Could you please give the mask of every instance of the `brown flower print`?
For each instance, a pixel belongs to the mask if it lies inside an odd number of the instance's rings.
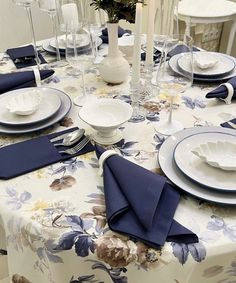
[[[59,179],[55,179],[50,185],[50,188],[54,191],[58,191],[72,187],[76,182],[76,179],[74,177],[67,175]]]
[[[99,231],[105,227],[107,222],[106,219],[106,210],[104,205],[100,205],[102,206],[96,206],[92,207],[92,212],[90,213],[84,213],[79,216],[82,218],[91,218],[96,220],[97,222],[96,227],[96,231]]]
[[[14,274],[12,277],[12,283],[32,283],[30,281],[23,276],[17,275],[19,274]]]
[[[114,235],[110,236],[105,236],[101,237],[97,240],[96,241],[96,249],[97,257],[107,263],[112,267],[122,267],[126,266],[130,263],[136,261],[137,257],[137,247],[135,243],[127,239],[123,240],[120,236],[118,237]]]
[[[64,127],[69,127],[73,125],[73,120],[70,118],[69,117],[65,117],[64,119],[59,122],[60,125]]]

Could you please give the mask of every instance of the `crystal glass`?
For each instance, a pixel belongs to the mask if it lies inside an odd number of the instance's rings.
[[[90,35],[88,31],[82,27],[78,27],[74,28],[70,28],[67,30],[66,51],[66,59],[70,66],[78,70],[80,70],[82,78],[82,86],[83,96],[77,96],[74,100],[74,104],[78,106],[83,106],[87,102],[89,97],[86,92],[85,76],[85,72],[91,67],[94,61],[94,55],[92,43]],[[83,43],[84,48],[81,50],[77,45]]]
[[[57,18],[57,13],[56,4],[56,0],[37,0],[40,10],[41,10],[48,13],[52,21],[54,35],[55,39],[56,53],[57,58],[57,62],[56,62],[52,64],[51,63],[52,67],[60,67],[65,66],[65,62],[61,61],[61,59],[59,47],[58,37]]]
[[[164,50],[165,54],[174,48],[178,48],[178,57],[177,64],[184,64],[184,68],[177,73],[172,71],[166,61],[162,61],[159,66],[157,73],[156,79],[156,83],[159,88],[159,96],[161,100],[166,100],[170,102],[169,114],[167,119],[157,123],[155,126],[155,130],[160,133],[164,135],[171,135],[178,131],[183,129],[183,125],[179,121],[173,120],[173,105],[178,99],[181,94],[188,88],[192,85],[193,79],[193,67],[192,44],[192,38],[188,36],[184,35],[175,35],[175,36],[167,38],[165,43]]]
[[[32,19],[31,6],[34,0],[13,0],[13,3],[17,5],[23,6],[25,9],[26,10],[29,22],[31,31],[32,41],[34,50],[36,65],[37,63],[38,72],[40,69],[40,61],[37,50],[36,46],[36,42],[34,28]]]

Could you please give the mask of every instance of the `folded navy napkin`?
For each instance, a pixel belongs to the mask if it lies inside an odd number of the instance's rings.
[[[69,147],[60,146],[56,147],[49,140],[64,133],[70,132],[78,128],[71,128],[64,131],[49,135],[40,137],[22,142],[0,148],[0,179],[8,179],[30,172],[48,165],[74,157],[94,150],[93,144],[89,143],[77,154],[73,155],[61,154],[57,152],[60,150],[64,150]]]
[[[232,126],[233,123],[236,127],[236,118],[233,118],[235,119],[231,119],[230,121],[225,122],[221,124],[219,124],[223,127],[229,128],[232,129],[236,129],[233,127]]]
[[[212,91],[206,94],[206,98],[213,98],[226,99],[228,95],[228,91],[226,86],[222,84],[223,85],[221,85]],[[233,96],[232,99],[235,99],[236,97],[236,76],[227,81],[227,83],[231,84],[234,90]]]
[[[0,94],[1,94],[8,91],[21,88],[36,86],[34,71],[25,71],[23,72],[17,72],[4,74],[0,74]],[[40,74],[41,80],[43,80],[49,77],[54,74],[54,70],[40,70]]]
[[[28,67],[36,65],[34,50],[34,49],[32,45],[28,45],[28,46],[21,47],[8,49],[6,52],[10,57],[14,63],[17,69]],[[41,54],[38,54],[41,64],[47,63]]]
[[[107,28],[106,28],[102,30],[102,35],[99,37],[102,39],[103,43],[107,43],[107,44],[109,43],[108,32]],[[120,37],[124,35],[126,33],[132,34],[131,33],[131,31],[130,30],[126,30],[122,28],[119,25],[118,30],[118,37]]]
[[[180,194],[173,186],[166,182],[165,178],[139,166],[129,161],[118,155],[112,155],[106,159],[103,167],[104,189],[106,208],[106,214],[109,226],[111,230],[129,235],[131,238],[139,240],[150,246],[157,248],[164,245],[165,241],[172,241],[184,243],[193,243],[198,242],[198,237],[173,219],[177,207],[180,199]],[[105,150],[98,146],[95,147],[98,159]]]

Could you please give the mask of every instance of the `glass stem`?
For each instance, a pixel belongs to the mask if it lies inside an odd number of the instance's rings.
[[[85,77],[84,70],[81,71],[82,76],[82,80],[83,90],[83,95],[85,98],[86,94],[85,81]]]
[[[57,61],[61,61],[61,58],[59,49],[58,36],[57,29],[56,14],[54,13],[50,13],[50,16],[52,21],[53,27],[53,31],[55,38],[56,47],[56,51]]]
[[[40,70],[40,61],[37,50],[36,46],[36,42],[35,37],[34,28],[32,19],[31,6],[27,5],[26,4],[25,8],[27,12],[27,15],[29,20],[31,31],[33,45],[35,57],[36,62],[39,72]]]
[[[173,107],[173,98],[171,95],[170,105],[170,109],[168,119],[168,123],[171,124],[172,122]]]

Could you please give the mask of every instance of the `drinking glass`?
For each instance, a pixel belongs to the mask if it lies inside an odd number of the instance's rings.
[[[30,26],[32,39],[33,47],[34,49],[35,59],[37,66],[38,70],[40,70],[40,61],[37,50],[36,46],[36,42],[34,28],[32,18],[31,8],[32,2],[35,0],[13,0],[13,3],[17,5],[22,6],[24,7],[27,13],[28,18]]]
[[[94,55],[92,43],[90,35],[88,31],[82,27],[77,26],[76,28],[70,28],[67,30],[66,51],[66,59],[70,66],[78,70],[80,70],[82,78],[82,88],[83,96],[77,96],[74,100],[74,104],[78,106],[83,106],[87,102],[89,98],[86,92],[85,73],[92,65],[94,61]],[[81,48],[77,46],[82,44],[84,46],[82,50]]]
[[[188,88],[192,85],[193,79],[193,67],[192,44],[192,39],[190,36],[182,35],[175,35],[177,36],[167,38],[164,47],[164,52],[166,53],[175,47],[178,48],[178,57],[177,61],[178,67],[180,71],[177,73],[172,71],[169,65],[164,61],[160,64],[157,72],[156,83],[159,88],[160,92],[159,96],[162,99],[169,101],[170,105],[169,114],[167,119],[157,123],[155,126],[155,130],[160,133],[164,135],[171,135],[178,131],[183,130],[183,125],[179,121],[173,120],[173,104],[176,99]]]
[[[58,37],[57,20],[57,13],[56,4],[56,0],[37,0],[40,10],[41,10],[48,13],[52,21],[53,29],[55,40],[56,54],[57,58],[57,62],[56,62],[52,64],[51,63],[52,67],[61,67],[65,66],[65,62],[61,61],[61,57],[59,47]]]

